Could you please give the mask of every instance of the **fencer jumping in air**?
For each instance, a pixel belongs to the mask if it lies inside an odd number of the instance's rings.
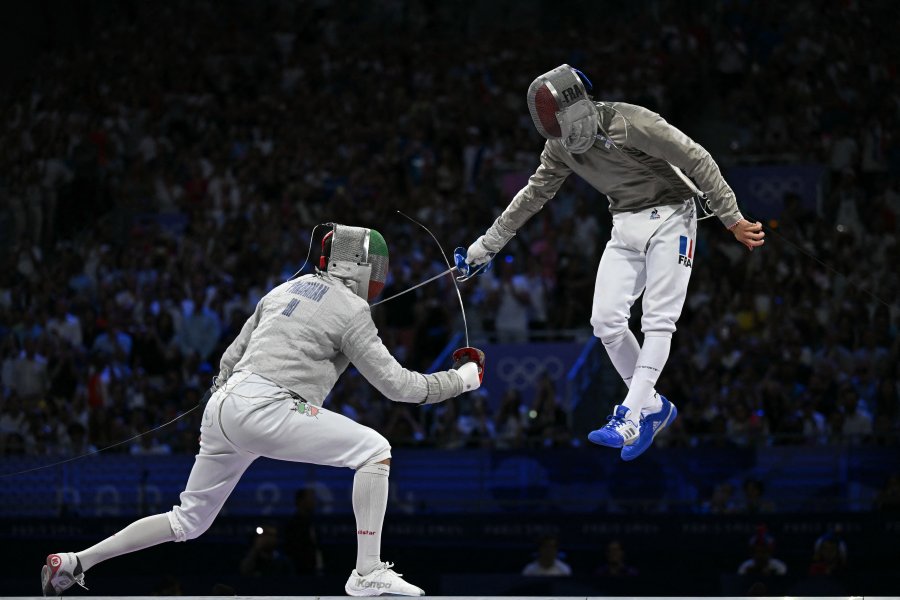
[[[237,337],[222,356],[218,377],[202,417],[200,448],[179,504],[169,512],[140,519],[116,534],[83,551],[49,554],[41,574],[44,595],[58,595],[76,583],[84,586],[84,572],[107,559],[169,541],[183,542],[200,536],[209,527],[246,469],[259,457],[354,469],[352,504],[357,526],[358,558],[344,589],[350,596],[425,595],[422,589],[407,582],[381,559],[381,536],[388,495],[391,447],[381,434],[321,405],[349,362],[389,400],[419,404],[434,404],[480,387],[483,359],[456,365],[449,370],[426,375],[404,369],[383,345],[371,316],[369,301],[381,292],[388,274],[388,249],[383,237],[375,230],[329,223],[330,230],[323,239],[319,267],[315,273],[294,278],[272,289],[263,297]]]
[[[594,335],[600,338],[615,368],[629,389],[624,401],[615,406],[605,426],[588,434],[591,442],[620,449],[623,460],[633,460],[648,449],[656,435],[676,418],[677,408],[654,388],[669,355],[672,335],[682,309],[695,257],[698,206],[712,211],[739,242],[751,250],[764,243],[762,225],[744,220],[734,195],[708,152],[657,114],[638,105],[592,101],[584,85],[590,83],[582,73],[564,64],[536,78],[527,91],[527,102],[535,127],[546,140],[537,170],[488,230],[467,248],[466,264],[473,266],[486,264],[546,202],[552,199],[570,173],[574,172],[607,197],[613,220],[612,234],[598,266],[591,318]],[[643,292],[642,330],[645,338],[642,348],[628,326],[631,306]]]

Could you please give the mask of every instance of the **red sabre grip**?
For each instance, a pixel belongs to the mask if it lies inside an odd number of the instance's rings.
[[[478,365],[479,381],[482,382],[483,378],[485,362],[485,353],[479,349],[472,347],[462,347],[453,352],[452,357],[454,361],[453,368],[456,369],[469,362],[474,362]]]

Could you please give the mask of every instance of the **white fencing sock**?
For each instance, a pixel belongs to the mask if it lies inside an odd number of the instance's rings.
[[[671,334],[660,335],[646,334],[643,346],[640,350],[634,369],[634,373],[628,393],[622,404],[637,414],[647,415],[661,410],[663,404],[654,390],[659,376],[667,361],[670,352],[671,342]]]
[[[168,541],[174,541],[175,537],[166,514],[157,514],[136,521],[114,535],[83,551],[75,553],[84,571],[105,560],[124,554],[136,551]]]
[[[630,329],[626,329],[625,334],[609,341],[602,340],[604,346],[613,365],[623,380],[626,386],[630,389],[641,349],[635,336]],[[650,389],[650,396],[655,396],[655,389]]]
[[[381,565],[380,550],[383,524],[388,498],[388,481],[390,466],[381,462],[360,467],[354,476],[352,494],[352,505],[356,519],[358,547],[356,569],[360,575],[365,576]]]

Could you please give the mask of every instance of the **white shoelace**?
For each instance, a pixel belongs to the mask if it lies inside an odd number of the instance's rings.
[[[384,561],[386,562],[382,562],[382,566],[380,570],[389,570],[399,577],[402,577],[402,574],[398,573],[395,571],[393,571],[394,563],[388,562]]]

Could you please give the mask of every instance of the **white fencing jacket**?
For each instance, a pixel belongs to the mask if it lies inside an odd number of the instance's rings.
[[[235,340],[223,354],[216,385],[221,386],[234,371],[249,371],[260,375],[293,392],[315,406],[321,406],[339,377],[351,362],[379,392],[391,400],[414,403],[436,403],[463,393],[463,381],[453,369],[426,375],[403,368],[383,344],[371,316],[369,304],[348,288],[344,281],[324,272],[317,272],[284,283],[274,288],[263,297]]]

